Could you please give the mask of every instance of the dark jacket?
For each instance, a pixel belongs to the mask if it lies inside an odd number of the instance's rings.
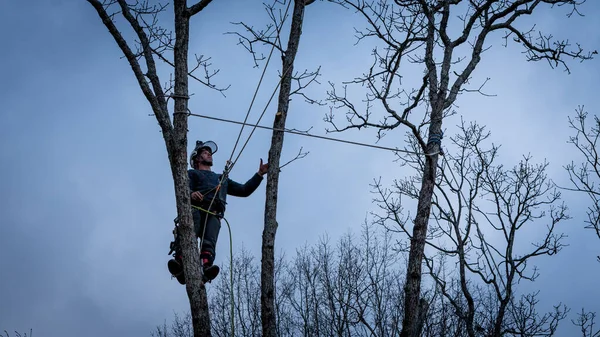
[[[190,193],[198,191],[204,196],[202,201],[191,200],[192,205],[204,208],[208,207],[215,196],[216,187],[221,179],[221,175],[207,170],[203,170],[189,169],[188,172]],[[226,196],[229,195],[240,197],[247,197],[253,193],[259,186],[264,178],[256,172],[245,184],[241,184],[228,178],[223,181],[220,190],[213,203],[212,210],[220,212],[224,212],[226,207]]]

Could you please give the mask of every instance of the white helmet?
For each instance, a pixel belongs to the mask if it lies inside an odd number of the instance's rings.
[[[209,141],[203,142],[198,140],[197,139],[195,148],[192,152],[190,156],[190,165],[193,169],[194,168],[194,164],[193,164],[195,159],[200,152],[201,149],[208,149],[213,154],[217,152],[218,148],[215,142],[211,141]]]

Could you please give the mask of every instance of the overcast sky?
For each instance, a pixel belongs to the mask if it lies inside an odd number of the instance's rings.
[[[4,33],[0,62],[1,125],[0,144],[2,201],[0,205],[0,331],[30,331],[39,336],[147,336],[155,326],[190,307],[183,287],[169,277],[166,267],[175,211],[172,180],[161,131],[125,59],[92,7],[84,0],[27,1],[5,0],[0,1],[0,27]],[[549,177],[566,186],[566,173],[561,167],[577,157],[568,141],[567,117],[581,104],[592,114],[600,114],[598,95],[600,66],[597,60],[581,63],[570,62],[571,75],[561,69],[551,70],[547,63],[527,63],[519,46],[502,47],[498,34],[475,72],[474,79],[491,78],[485,88],[496,97],[469,95],[459,97],[457,113],[491,127],[494,143],[502,143],[501,159],[513,166],[523,154],[531,153],[536,161],[549,160]],[[312,244],[326,232],[333,238],[351,230],[357,232],[368,211],[374,210],[369,184],[380,175],[387,180],[403,177],[391,152],[287,135],[282,161],[292,159],[302,146],[309,156],[283,169],[280,186],[277,250],[291,253],[305,243]],[[224,86],[232,84],[225,97],[193,83],[190,108],[197,113],[243,120],[262,71],[252,67],[252,60],[233,36],[222,33],[236,29],[230,22],[245,21],[260,27],[266,18],[262,6],[239,0],[216,0],[193,19],[190,51],[212,57],[212,65],[221,70],[214,82]],[[570,245],[555,257],[539,259],[541,276],[532,287],[541,290],[543,312],[559,301],[569,305],[572,315],[583,307],[600,312],[599,264],[594,259],[600,252],[600,240],[583,228],[586,198],[564,192],[573,218],[563,225]],[[353,20],[351,13],[319,1],[307,8],[296,69],[323,67],[321,81],[309,91],[323,99],[328,80],[338,83],[361,74],[371,63],[368,47],[354,47],[353,26],[363,24]],[[589,49],[600,49],[599,3],[590,0],[582,8],[586,16],[565,19],[566,9],[546,10],[532,21],[561,38],[576,40]],[[234,251],[243,246],[259,257],[262,228],[265,183],[250,198],[229,200],[228,219],[232,223]],[[214,169],[220,172],[232,151],[240,126],[191,117],[189,129],[190,150],[195,140],[215,140],[219,146]],[[258,169],[260,157],[266,161],[271,132],[257,130],[230,176],[243,183]],[[287,126],[324,135],[323,117],[329,109],[301,104],[298,96],[294,98]],[[256,121],[275,86],[280,57],[275,57],[249,120]],[[225,263],[230,242],[224,226],[218,245],[217,263]],[[374,133],[360,131],[332,135],[341,138],[374,143]],[[406,130],[400,130],[381,141],[380,145],[396,147]],[[445,122],[446,134],[455,134],[459,115]],[[270,126],[275,108],[274,100],[262,124]],[[562,337],[573,331],[569,321],[563,321]]]

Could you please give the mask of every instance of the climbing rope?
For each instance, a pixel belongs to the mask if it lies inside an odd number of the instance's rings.
[[[210,203],[209,208],[210,210],[217,196],[224,181],[227,179],[230,172],[241,155],[257,127],[254,127],[236,158],[236,159],[232,161],[236,149],[243,131],[244,126],[243,124],[229,159],[227,161],[216,188],[216,190]],[[276,44],[280,37],[280,31],[282,26],[277,31],[276,40],[273,44],[268,58],[266,62],[260,79],[258,83],[251,103],[245,117],[244,123],[245,125],[251,110],[267,69]],[[283,79],[292,67],[291,64],[282,75],[268,102],[260,116],[257,124],[260,122],[278,89]],[[208,219],[206,218],[203,228],[200,243],[200,249],[204,240],[206,225]],[[289,1],[284,16],[286,18],[292,1]],[[188,108],[188,115],[191,113]]]
[[[214,194],[208,207],[208,210],[192,205],[192,207],[207,213],[202,230],[202,234],[200,240],[200,250],[202,249],[208,217],[209,214],[217,217],[216,213],[210,212],[218,194],[223,183],[228,177],[231,170],[241,155],[253,134],[256,127],[251,132],[235,160],[232,160],[243,131],[244,125],[242,125],[229,159],[226,163],[218,183],[214,190]],[[233,254],[231,228],[229,223],[226,218],[221,216],[226,222],[228,227],[230,238],[230,278],[231,322],[232,336],[235,335],[234,296],[233,271]],[[252,99],[244,120],[245,125],[247,121],[251,110],[263,80],[276,44],[280,39],[280,33],[282,25],[277,30],[276,40],[273,44],[264,68],[256,88]],[[282,80],[291,68],[291,64],[284,74],[283,73],[275,89],[261,115],[257,123],[258,124],[264,115],[272,99],[280,85]],[[283,18],[287,17],[288,12],[292,1],[289,1]],[[190,113],[189,108],[187,113]]]
[[[218,183],[214,190],[214,194],[207,209],[192,205],[193,208],[207,213],[202,230],[202,234],[200,238],[200,249],[202,249],[208,217],[210,215],[224,219],[228,227],[230,239],[230,280],[231,322],[232,336],[234,336],[235,324],[235,311],[233,275],[233,260],[232,237],[230,224],[225,217],[210,211],[219,193],[223,183],[228,177],[230,172],[240,157],[254,133],[281,84],[283,80],[291,69],[293,64],[289,64],[287,68],[283,71],[279,80],[258,120],[255,124],[248,124],[247,122],[251,110],[253,106],[258,92],[260,88],[273,53],[277,42],[280,42],[280,34],[283,24],[278,28],[275,42],[273,42],[272,47],[248,109],[230,156],[226,163]],[[253,128],[239,152],[236,158],[232,161],[241,137],[243,130],[246,125],[252,125]],[[428,143],[435,142],[440,143],[440,150],[442,134],[437,139],[433,134]],[[175,111],[174,114],[184,114],[204,117],[192,114],[188,108],[187,111]],[[292,1],[289,1],[285,13],[283,17],[286,18]],[[394,149],[390,149],[397,152],[410,152],[404,150]],[[290,130],[279,130],[273,129],[274,131],[291,132]],[[304,9],[300,15],[304,16]],[[350,143],[358,144],[359,143],[344,141]],[[438,152],[431,154],[424,155],[434,155]],[[208,193],[212,192],[212,188]]]
[[[283,27],[283,23],[279,28],[278,26],[276,37],[276,41],[272,43],[272,46],[259,81],[256,88],[250,105],[247,112],[244,120],[244,124],[246,124],[251,110],[260,87],[269,64],[277,42],[281,42],[280,37],[281,28]],[[236,142],[233,148],[228,162],[231,162],[232,159],[240,139],[245,125],[241,126]],[[292,1],[289,1],[285,13],[283,17],[286,18]],[[284,76],[282,73],[281,78],[275,90],[276,91],[279,86]],[[245,147],[245,144],[238,156],[232,165],[236,162]],[[270,99],[265,108],[265,112],[269,104],[271,100]],[[246,143],[247,143],[252,134],[250,134]]]

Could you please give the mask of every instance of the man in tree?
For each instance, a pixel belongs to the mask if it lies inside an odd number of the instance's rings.
[[[218,146],[212,141],[203,142],[197,141],[196,146],[190,157],[190,164],[192,168],[188,170],[189,186],[191,193],[191,200],[195,234],[201,241],[201,252],[200,256],[202,265],[204,282],[210,282],[217,276],[220,270],[218,266],[213,264],[215,258],[217,241],[221,225],[221,220],[226,208],[226,196],[248,197],[258,188],[268,170],[268,163],[264,164],[261,158],[258,171],[244,185],[232,180],[226,176],[212,172],[211,168],[213,164],[212,155],[217,152]],[[181,284],[185,284],[185,277],[183,271],[182,255],[179,249],[175,248],[175,258],[168,261],[168,268],[170,272]]]

